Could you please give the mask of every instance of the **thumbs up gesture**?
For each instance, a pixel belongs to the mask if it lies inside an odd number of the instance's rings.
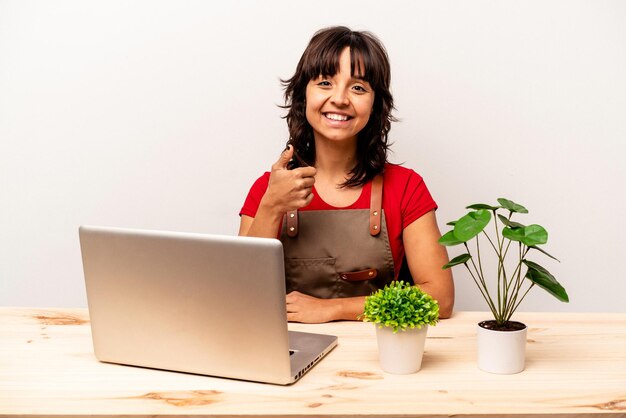
[[[271,170],[268,188],[263,198],[262,203],[272,208],[275,213],[282,213],[307,206],[313,198],[312,189],[315,179],[316,169],[313,167],[299,167],[292,170],[287,169],[288,165],[294,153],[293,146],[289,145],[286,150],[282,152],[278,160],[272,165]]]

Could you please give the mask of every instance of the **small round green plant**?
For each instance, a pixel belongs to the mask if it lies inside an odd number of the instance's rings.
[[[404,331],[409,328],[420,328],[424,325],[435,325],[439,318],[439,305],[432,297],[417,287],[403,281],[395,281],[365,298],[364,312],[359,318],[364,321],[376,323],[381,327],[392,327],[395,334],[399,330]]]

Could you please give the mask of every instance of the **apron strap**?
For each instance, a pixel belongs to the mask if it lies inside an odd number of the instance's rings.
[[[288,211],[287,214],[286,220],[287,226],[287,235],[292,238],[297,236],[298,232],[298,213],[297,209],[292,211]]]
[[[376,236],[380,233],[381,227],[381,222],[383,183],[383,177],[381,173],[372,179],[370,205],[370,223],[369,228],[371,236]],[[297,209],[292,211],[288,211],[286,215],[287,235],[292,238],[296,237],[298,233],[298,213]]]
[[[370,211],[370,234],[373,236],[377,236],[380,232],[381,228],[380,225],[382,217],[381,213],[382,207],[383,176],[379,174],[373,179],[372,184],[371,194]]]

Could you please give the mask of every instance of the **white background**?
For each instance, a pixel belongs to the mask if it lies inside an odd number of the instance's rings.
[[[562,304],[538,288],[532,291],[520,310],[625,312],[624,252],[626,103],[626,1],[326,1],[302,2],[289,0],[243,1],[0,1],[0,306],[86,306],[77,230],[80,224],[91,224],[227,234],[237,234],[238,212],[252,182],[275,161],[287,138],[279,78],[289,78],[311,35],[322,27],[339,24],[375,32],[387,47],[392,65],[392,82],[399,122],[392,127],[393,160],[421,173],[439,205],[438,216],[443,232],[447,221],[463,216],[465,205],[506,197],[525,205],[531,212],[518,221],[544,225],[551,235],[546,249],[562,262],[534,257],[553,272],[570,293],[571,304]],[[485,305],[471,280],[460,268],[455,275],[458,310],[486,310]]]

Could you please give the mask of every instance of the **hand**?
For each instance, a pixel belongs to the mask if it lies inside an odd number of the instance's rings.
[[[312,296],[306,295],[296,291],[293,291],[286,296],[287,316],[287,321],[307,323],[319,323],[328,322],[334,320],[333,313],[334,304],[338,301],[331,299],[320,299]]]
[[[287,149],[281,153],[280,158],[272,165],[268,187],[261,203],[270,207],[276,213],[282,213],[304,207],[311,203],[313,198],[312,189],[315,179],[316,169],[313,167],[300,167],[290,170],[286,167],[293,156],[293,148],[290,144]]]

